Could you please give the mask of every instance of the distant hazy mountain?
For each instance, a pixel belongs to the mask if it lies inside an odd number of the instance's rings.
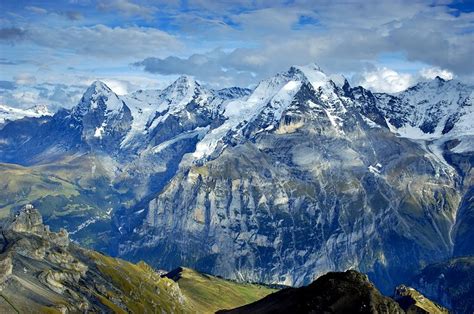
[[[12,121],[20,119],[27,117],[34,117],[49,116],[53,114],[48,110],[47,106],[41,105],[36,106],[26,109],[15,108],[0,104],[0,125],[8,121]]]

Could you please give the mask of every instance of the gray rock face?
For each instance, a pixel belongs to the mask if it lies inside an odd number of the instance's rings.
[[[4,283],[11,275],[12,274],[13,266],[12,260],[10,256],[5,256],[4,258],[0,259],[0,285]]]
[[[21,232],[37,234],[43,234],[46,230],[43,224],[42,217],[38,211],[38,210],[34,208],[32,204],[28,204],[23,207],[15,216],[13,220],[8,229],[17,232]]]

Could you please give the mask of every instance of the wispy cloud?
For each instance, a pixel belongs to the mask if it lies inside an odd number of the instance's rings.
[[[39,14],[46,14],[49,12],[45,9],[40,7],[34,6],[27,6],[24,8],[34,13]]]
[[[114,11],[123,14],[127,16],[140,16],[146,19],[150,19],[156,10],[154,7],[150,6],[142,5],[129,0],[100,0],[97,5],[98,9],[106,11]]]

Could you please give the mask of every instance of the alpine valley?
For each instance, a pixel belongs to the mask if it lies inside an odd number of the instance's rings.
[[[183,266],[231,280],[300,287],[329,272],[353,269],[363,273],[385,294],[390,295],[399,284],[411,284],[426,296],[459,313],[473,311],[472,294],[462,299],[457,293],[447,294],[439,290],[472,291],[473,287],[451,287],[462,283],[453,280],[440,282],[441,275],[457,278],[452,265],[462,265],[474,272],[469,256],[474,256],[474,122],[474,87],[455,80],[436,79],[422,82],[398,94],[375,93],[361,87],[353,87],[347,82],[335,82],[315,64],[293,67],[261,82],[253,89],[235,87],[218,90],[209,89],[187,76],[182,76],[164,90],[142,90],[120,97],[101,81],[94,82],[85,92],[79,103],[71,109],[61,109],[52,115],[32,110],[12,113],[8,108],[0,112],[0,217],[8,218],[26,204],[34,204],[52,230],[67,228],[74,243],[132,262],[144,261],[155,268],[171,270]],[[365,282],[360,274],[348,272],[346,276]],[[147,272],[149,266],[139,265],[140,271]]]

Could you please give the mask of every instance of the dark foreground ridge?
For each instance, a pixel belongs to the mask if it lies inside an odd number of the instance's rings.
[[[403,286],[397,287],[394,299],[382,295],[368,279],[366,275],[353,270],[349,270],[345,272],[331,272],[322,276],[308,286],[297,288],[289,288],[276,292],[254,303],[239,308],[218,312],[235,314],[254,313],[448,313],[448,311],[425,298],[414,289]]]

